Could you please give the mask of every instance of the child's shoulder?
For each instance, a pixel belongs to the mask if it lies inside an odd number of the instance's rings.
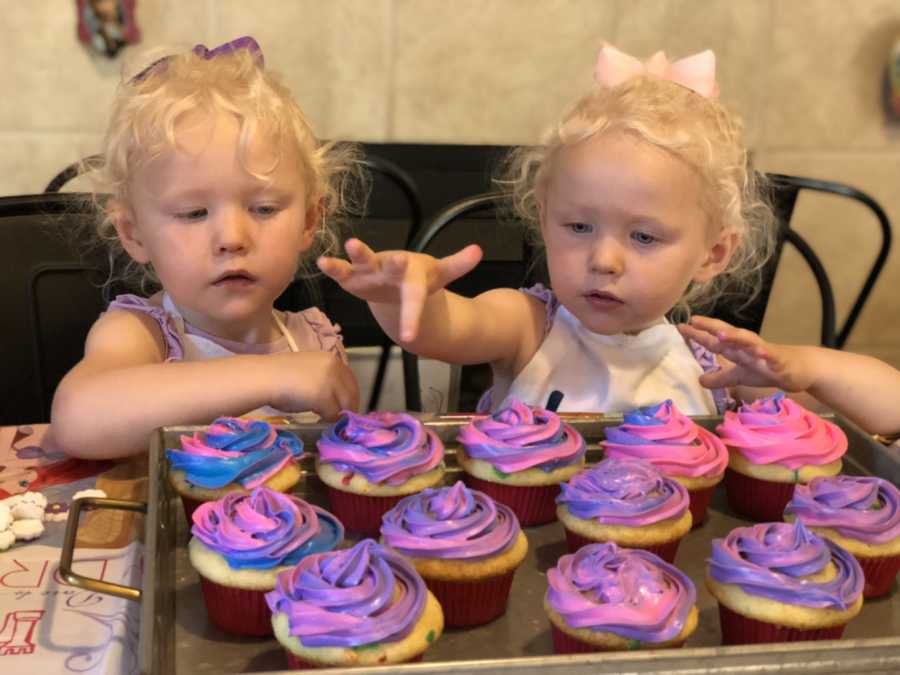
[[[162,293],[158,293],[148,298],[130,294],[119,295],[110,304],[91,329],[91,336],[100,339],[107,337],[115,339],[116,337],[149,335],[152,340],[166,355],[166,360],[179,360],[183,357],[182,339],[172,317],[163,306]]]

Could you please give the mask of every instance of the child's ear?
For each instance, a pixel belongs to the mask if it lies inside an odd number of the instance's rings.
[[[739,241],[738,232],[733,228],[723,228],[718,236],[707,250],[705,260],[693,277],[693,281],[706,284],[726,269],[735,251]]]
[[[132,211],[120,201],[115,199],[110,199],[106,207],[107,216],[112,223],[125,250],[134,261],[140,264],[145,264],[149,262],[149,255],[137,231],[135,224],[135,219]]]
[[[324,206],[320,200],[314,203],[307,209],[304,222],[302,226],[301,251],[304,251],[309,248],[321,223],[324,211]]]

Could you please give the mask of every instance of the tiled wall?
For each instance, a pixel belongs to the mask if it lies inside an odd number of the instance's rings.
[[[900,122],[888,118],[883,101],[884,72],[891,43],[900,36],[900,1],[890,0],[327,0],[136,0],[145,44],[205,42],[212,45],[248,32],[262,43],[268,64],[283,73],[322,136],[370,141],[529,143],[568,101],[589,85],[596,49],[602,37],[639,56],[661,48],[678,57],[710,46],[717,52],[722,99],[744,113],[751,145],[762,169],[843,181],[865,190],[881,203],[900,230]],[[4,37],[0,47],[3,104],[0,108],[0,194],[40,191],[52,175],[70,161],[95,150],[120,65],[89,53],[75,39],[75,2],[0,0]],[[875,221],[862,210],[826,197],[802,201],[795,224],[822,254],[837,291],[839,317],[846,313],[878,241]],[[793,341],[815,341],[818,333],[818,301],[809,275],[796,255],[786,253],[764,331],[770,337]],[[900,306],[895,293],[900,284],[900,253],[893,254],[852,338],[850,347],[882,356],[900,365]]]

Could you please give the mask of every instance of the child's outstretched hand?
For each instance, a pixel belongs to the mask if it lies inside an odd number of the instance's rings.
[[[447,257],[437,258],[429,255],[404,251],[393,251],[375,252],[359,239],[349,239],[345,244],[345,249],[349,257],[349,261],[331,257],[320,257],[317,262],[319,269],[339,284],[348,292],[368,302],[378,304],[399,304],[399,335],[401,340],[408,342],[413,340],[418,336],[420,319],[427,299],[431,294],[471,271],[481,261],[482,251],[477,245],[470,245]]]
[[[707,317],[693,316],[688,324],[681,324],[677,327],[683,336],[697,342],[726,360],[719,371],[706,373],[700,377],[700,383],[707,388],[715,388],[739,386],[764,387],[776,387],[788,392],[806,391],[813,383],[813,370],[809,363],[808,348],[774,344],[765,341],[757,334],[751,331],[737,328],[723,321]]]

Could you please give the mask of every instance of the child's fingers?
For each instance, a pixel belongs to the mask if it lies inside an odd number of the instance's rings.
[[[682,336],[696,342],[707,349],[714,352],[719,348],[720,342],[716,336],[708,332],[700,330],[689,324],[678,324],[677,327]]]
[[[443,285],[448,284],[466,274],[476,267],[481,260],[482,256],[482,250],[478,245],[472,244],[453,254],[445,257],[438,261],[438,268],[441,274]]]
[[[324,274],[339,283],[342,283],[351,277],[353,273],[353,266],[347,261],[336,258],[322,256],[317,259],[317,266]]]
[[[377,257],[374,251],[370,247],[360,240],[355,238],[351,238],[346,241],[344,246],[350,260],[355,266],[359,267],[361,271],[374,271],[377,267]]]
[[[409,267],[400,289],[401,298],[400,319],[400,336],[402,341],[412,341],[417,337],[421,316],[428,293],[427,281],[423,272],[419,268]]]

